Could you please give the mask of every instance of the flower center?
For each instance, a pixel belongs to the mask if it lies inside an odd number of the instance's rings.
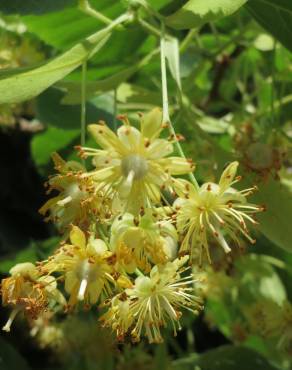
[[[143,178],[146,174],[148,170],[148,164],[145,158],[137,154],[131,154],[123,158],[121,165],[122,172],[125,178],[126,176],[126,179],[131,172],[133,173],[133,180],[139,180]]]

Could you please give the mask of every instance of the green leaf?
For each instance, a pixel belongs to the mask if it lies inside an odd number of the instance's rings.
[[[41,173],[46,170],[47,166],[51,164],[51,153],[55,151],[59,151],[64,148],[68,147],[69,145],[80,136],[80,130],[66,130],[59,128],[49,126],[45,131],[34,136],[31,142],[31,150],[32,156],[36,165]]]
[[[173,14],[166,18],[166,23],[170,26],[176,29],[180,29],[197,28],[201,27],[204,23],[216,20],[223,17],[228,16],[232,14],[245,4],[247,0],[189,0],[183,7]]]
[[[238,346],[231,346],[223,346],[206,352],[202,354],[199,358],[193,365],[197,365],[202,370],[245,370],[249,369],[266,370],[275,370],[276,368],[269,363],[265,358],[253,350]]]
[[[86,97],[89,98],[94,96],[114,89],[120,85],[121,83],[125,81],[130,77],[137,71],[138,67],[136,66],[132,66],[105,79],[99,81],[93,82],[88,82],[86,86]],[[57,85],[61,88],[66,91],[66,94],[62,100],[62,103],[66,105],[67,104],[72,105],[76,104],[80,104],[81,99],[80,92],[80,83],[68,81],[69,82],[62,82]]]
[[[43,241],[32,241],[28,247],[12,255],[2,257],[0,263],[0,273],[8,274],[10,269],[16,264],[26,262],[30,262],[34,263],[39,260],[47,258],[57,247],[61,237],[52,237]]]
[[[119,85],[127,81],[131,77],[140,69],[147,65],[149,61],[156,54],[156,50],[148,55],[139,62],[110,76],[110,77],[97,81],[89,81],[86,85],[86,95],[87,99],[105,92],[116,89]],[[62,104],[80,104],[81,99],[80,92],[80,82],[70,81],[59,82],[58,87],[66,91],[66,95],[62,100]]]
[[[67,6],[77,4],[77,0],[60,0],[56,1],[48,0],[24,0],[26,1],[20,0],[10,0],[8,1],[4,1],[0,3],[0,11],[4,13],[25,14],[39,14],[62,9]]]
[[[267,211],[260,214],[258,217],[260,223],[259,230],[270,240],[280,247],[292,253],[292,242],[291,244],[292,236],[291,222],[292,208],[292,192],[284,185],[277,181],[271,179],[267,182],[259,185],[259,191],[251,198],[254,203],[263,204],[267,207]]]
[[[57,12],[43,14],[22,16],[21,19],[27,27],[28,31],[35,34],[40,39],[46,43],[60,50],[66,50],[95,32],[104,27],[104,25],[96,19],[85,14],[76,7],[70,8],[64,8],[64,7]],[[114,0],[91,0],[90,3],[103,14],[112,19],[115,19],[123,10],[123,6]]]
[[[80,105],[65,105],[63,104],[64,92],[54,87],[48,89],[37,98],[37,118],[42,122],[48,125],[52,125],[67,130],[75,129],[80,131],[80,115],[81,109]],[[99,120],[103,120],[112,125],[113,119],[112,114],[108,113],[113,111],[113,101],[106,101],[99,102],[97,98],[95,98],[87,102],[86,107],[86,123],[91,123],[96,122]],[[80,85],[76,84],[74,92],[77,104],[78,104],[78,95],[80,98]]]
[[[30,369],[24,358],[13,348],[11,344],[10,344],[2,338],[0,336],[0,366],[1,370],[28,370]]]
[[[54,59],[38,67],[29,69],[24,71],[17,71],[15,72],[8,70],[8,77],[5,77],[5,72],[2,73],[2,77],[0,81],[0,104],[9,103],[16,103],[30,99],[36,96],[53,84],[63,78],[79,66],[80,66],[85,59],[89,58],[105,44],[110,36],[110,26],[109,26],[87,38],[66,52]]]
[[[260,25],[270,33],[287,48],[292,51],[292,30],[291,26],[292,22],[292,4],[291,0],[253,0],[246,3],[245,7],[249,12],[257,21]]]
[[[36,253],[35,246],[34,245],[31,246],[26,248],[17,253],[16,255],[9,257],[6,258],[2,256],[0,264],[0,272],[2,273],[6,273],[6,275],[9,271],[15,264],[25,262],[30,262],[34,263],[37,259],[37,255]]]

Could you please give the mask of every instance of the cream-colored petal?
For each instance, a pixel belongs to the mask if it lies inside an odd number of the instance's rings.
[[[128,151],[130,155],[131,152],[138,152],[140,147],[141,147],[142,141],[142,137],[140,131],[134,127],[124,125],[117,130],[117,134],[121,142],[125,147]]]
[[[60,195],[55,197],[54,197],[50,199],[39,209],[39,213],[43,215],[45,215],[51,208],[52,207],[58,203],[63,197]]]
[[[24,276],[28,276],[33,279],[37,277],[38,273],[38,271],[36,267],[33,263],[27,262],[23,262],[25,263],[19,263],[12,267],[9,272],[12,276],[20,275]]]
[[[149,183],[159,185],[157,186],[161,186],[166,183],[169,179],[169,174],[165,172],[162,166],[161,166],[154,161],[150,163],[149,170],[146,177],[145,178],[145,183]]]
[[[100,151],[102,152],[94,156],[92,162],[95,167],[99,169],[101,168],[110,167],[115,167],[120,165],[121,163],[121,161],[120,156],[115,157],[111,155],[111,153],[107,153],[103,151]],[[113,153],[115,155],[118,153]]]
[[[119,166],[112,166],[100,169],[90,172],[86,175],[88,176],[88,174],[93,177],[94,180],[100,182],[102,181],[109,182],[112,177],[114,177],[118,178],[120,175],[120,171]]]
[[[160,203],[161,197],[160,188],[155,185],[151,184],[147,184],[147,191],[149,195],[150,199],[152,199],[153,202],[157,204]]]
[[[115,133],[108,127],[105,125],[96,124],[92,124],[88,126],[88,130],[95,140],[100,146],[102,148],[107,150],[109,149],[117,151],[121,153],[123,153],[125,149]]]
[[[89,296],[90,305],[91,304],[95,304],[98,300],[104,285],[99,279],[98,281],[91,283],[90,284],[87,289],[87,293]]]
[[[157,159],[162,158],[167,156],[173,152],[173,145],[168,141],[164,139],[155,139],[146,150],[146,153],[147,159]]]
[[[70,232],[70,240],[72,244],[73,245],[78,247],[82,249],[84,249],[86,245],[86,238],[84,233],[76,226],[72,226],[72,228]]]
[[[146,137],[151,140],[157,138],[159,135],[162,129],[162,111],[161,109],[157,107],[141,117],[140,126],[141,128],[141,132],[144,137]]]
[[[236,161],[235,161],[228,165],[228,166],[223,172],[220,179],[219,184],[221,194],[222,193],[229,188],[236,174],[239,163]]]
[[[64,161],[60,155],[56,152],[53,152],[51,155],[51,157],[54,163],[56,169],[58,169],[61,173],[62,171],[66,165],[66,161]]]
[[[87,249],[88,253],[93,255],[96,254],[100,256],[102,256],[108,249],[106,244],[103,240],[99,239],[93,239],[95,240],[90,240],[89,244],[87,245]]]
[[[159,160],[158,163],[166,170],[167,170],[169,174],[174,175],[181,175],[189,173],[193,171],[194,169],[194,164],[183,158],[179,157],[167,157],[169,158],[164,158]]]
[[[57,283],[55,277],[51,276],[47,275],[49,276],[41,276],[38,280],[38,282],[40,282],[46,286],[46,290],[51,293],[55,290],[57,289]]]
[[[78,285],[79,283],[80,285],[80,281],[77,279],[76,274],[74,271],[70,271],[66,273],[65,280],[65,288],[66,292],[70,294],[77,286],[77,290],[79,288]]]
[[[198,191],[192,183],[187,180],[174,178],[172,181],[173,181],[173,186],[175,190],[175,191],[178,195],[179,196],[183,198],[184,198],[187,194],[189,198],[194,199],[198,199]]]

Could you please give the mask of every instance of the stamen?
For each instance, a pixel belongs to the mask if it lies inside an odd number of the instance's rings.
[[[78,300],[83,301],[84,299],[85,294],[88,283],[88,280],[86,279],[82,279],[78,293]]]
[[[9,318],[7,322],[3,327],[2,330],[8,332],[10,332],[10,329],[13,322],[20,310],[20,308],[14,308],[12,312],[10,314]]]

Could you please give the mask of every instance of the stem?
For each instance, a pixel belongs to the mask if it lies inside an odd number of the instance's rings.
[[[220,39],[218,31],[214,23],[213,22],[209,22],[210,28],[215,38],[216,42],[218,46],[222,46],[220,44]]]
[[[87,61],[84,61],[82,64],[82,74],[81,93],[81,146],[85,146],[86,136],[86,79],[87,65]]]
[[[275,66],[276,48],[276,40],[274,39],[273,49],[272,56],[272,63],[271,76],[272,80],[271,99],[271,110],[272,124],[274,127],[276,122],[275,117]]]
[[[91,7],[88,0],[79,0],[79,9],[86,14],[97,19],[106,24],[111,24],[112,20],[96,10]]]
[[[116,119],[117,113],[117,89],[114,89],[113,94],[114,103],[113,106],[113,112],[114,118],[113,116],[114,122],[114,129],[116,132],[117,128],[117,117]]]
[[[161,34],[159,30],[158,29],[147,22],[140,18],[138,20],[141,26],[151,33],[155,35],[156,36],[161,37]]]
[[[166,59],[164,51],[164,39],[162,35],[161,40],[161,45],[160,43],[161,50],[160,54],[161,58],[161,72],[162,92],[163,114],[163,123],[170,122],[169,111],[168,97],[167,84],[166,60]]]
[[[183,53],[184,53],[189,45],[193,39],[193,37],[197,34],[198,30],[196,29],[191,29],[186,36],[182,41],[180,47],[180,52]]]
[[[144,277],[144,275],[137,267],[135,270],[135,274],[140,277]]]
[[[160,38],[161,40],[162,35],[161,31],[157,28],[151,24],[147,22],[141,18],[139,18],[138,21],[143,28],[144,28],[150,33]],[[171,40],[172,38],[172,37],[168,35],[164,35],[164,38],[167,39]]]
[[[163,122],[168,123],[170,134],[174,138],[175,142],[175,146],[178,152],[182,158],[186,158],[182,148],[177,138],[176,133],[170,118],[169,113],[168,93],[167,86],[166,58],[164,51],[164,41],[165,43],[164,34],[164,26],[162,23],[162,35],[160,43],[161,68],[162,93],[163,115]],[[194,185],[199,190],[199,185],[193,173],[188,174],[190,180]]]

